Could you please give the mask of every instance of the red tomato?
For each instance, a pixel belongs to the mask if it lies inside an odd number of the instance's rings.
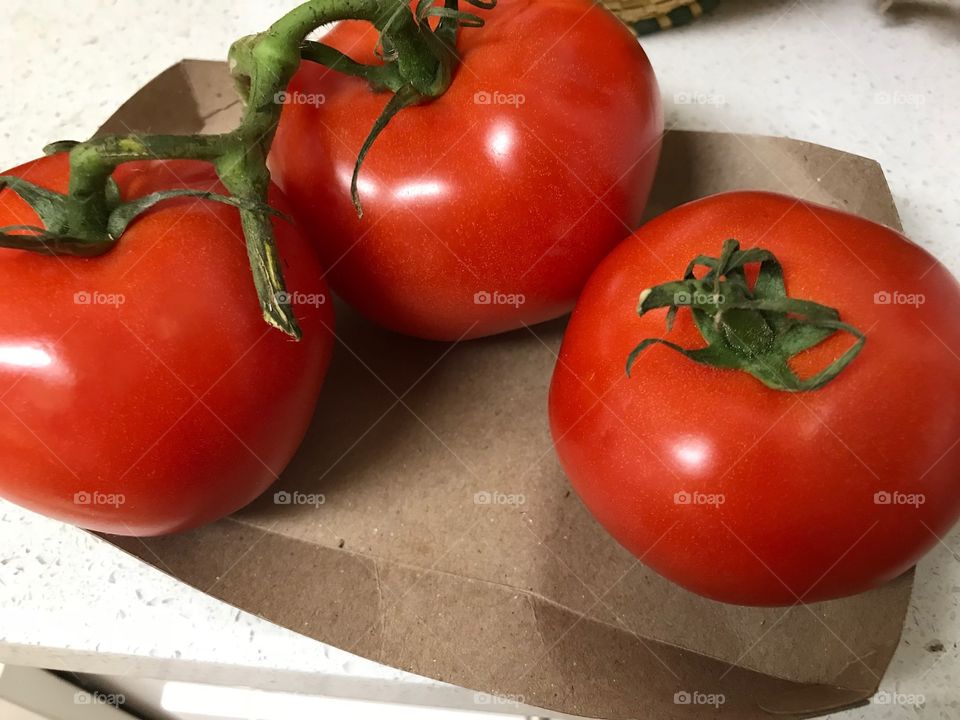
[[[852,215],[773,194],[740,192],[706,198],[659,216],[618,247],[595,271],[576,307],[563,342],[550,393],[551,428],[561,463],[587,507],[618,541],[657,572],[695,592],[723,601],[753,605],[776,605],[823,600],[871,589],[906,571],[951,528],[960,510],[960,285],[931,255],[894,231]],[[673,332],[666,332],[664,308],[638,317],[637,302],[642,290],[682,277],[688,261],[701,254],[716,257],[727,238],[772,251],[782,264],[789,295],[837,308],[843,321],[867,333],[862,352],[831,382],[816,391],[795,393],[771,389],[747,373],[701,365],[662,345],[651,345],[636,361],[629,379],[624,361],[642,339],[664,337],[688,349],[705,345],[688,310],[680,310]],[[824,367],[854,341],[839,333],[795,358],[794,367],[802,377]]]
[[[351,203],[350,181],[359,148],[388,100],[387,94],[372,92],[367,82],[306,62],[292,83],[271,160],[275,176],[290,198],[303,223],[315,236],[333,289],[363,313],[387,328],[424,338],[449,340],[493,334],[556,317],[570,310],[589,273],[617,242],[639,225],[657,163],[663,123],[657,84],[648,61],[631,32],[599,4],[586,0],[502,0],[493,11],[475,11],[487,20],[483,28],[461,30],[458,48],[463,60],[449,90],[435,102],[402,110],[376,141],[361,170],[359,188],[365,215],[360,221]],[[374,62],[375,35],[365,24],[346,22],[338,25],[322,40],[364,62]]]
[[[107,533],[145,536],[179,531],[222,517],[242,507],[264,491],[286,466],[307,429],[332,350],[332,310],[315,253],[293,227],[279,219],[275,224],[278,245],[286,264],[286,276],[305,339],[298,344],[263,322],[252,281],[237,210],[222,204],[191,199],[167,200],[134,221],[113,250],[98,258],[47,257],[23,251],[0,250],[0,496],[48,516]],[[115,176],[126,200],[175,187],[224,192],[211,168],[200,162],[141,162],[121,167]],[[67,191],[68,159],[62,155],[36,161],[9,172],[55,191]],[[6,190],[0,196],[0,226],[39,224],[35,214],[18,196]]]

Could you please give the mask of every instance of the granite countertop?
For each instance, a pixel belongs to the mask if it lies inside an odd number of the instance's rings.
[[[643,41],[663,85],[668,127],[790,136],[878,159],[888,177],[907,234],[960,274],[960,69],[960,7],[955,3],[897,3],[883,16],[874,0],[728,1],[715,16],[687,29],[663,33]],[[34,515],[0,500],[0,662],[81,671],[216,681],[453,707],[471,707],[470,692],[397,671],[323,645],[239,611],[187,587],[81,531]],[[0,159],[9,167],[32,158],[49,140],[86,137],[143,83],[183,57],[221,59],[233,38],[261,29],[296,1],[181,0],[74,0],[68,12],[62,0],[6,0],[0,30]],[[879,703],[838,714],[842,718],[944,718],[960,716],[960,649],[960,531],[953,531],[921,562],[901,644],[881,690],[925,696],[923,707]]]

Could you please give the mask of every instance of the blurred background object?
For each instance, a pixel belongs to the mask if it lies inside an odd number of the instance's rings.
[[[712,11],[720,4],[720,0],[603,0],[605,6],[617,15],[638,35],[645,35],[688,24],[704,14]]]

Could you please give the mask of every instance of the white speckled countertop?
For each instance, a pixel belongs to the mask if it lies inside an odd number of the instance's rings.
[[[909,235],[960,273],[960,4],[907,2],[885,18],[875,10],[875,0],[728,0],[718,15],[689,29],[661,34],[644,42],[660,78],[666,102],[668,126],[789,136],[868,156],[882,163]],[[245,683],[368,698],[470,707],[470,693],[399,672],[327,647],[233,609],[171,579],[78,530],[39,517],[0,501],[0,661],[82,671]],[[182,57],[221,58],[232,39],[259,29],[297,2],[288,0],[4,0],[0,28],[0,164],[11,166],[32,158],[48,140],[85,137],[142,84]],[[885,691],[925,696],[925,705],[876,704],[840,714],[844,718],[960,718],[960,617],[960,532],[954,531],[920,564],[903,640],[882,686]]]

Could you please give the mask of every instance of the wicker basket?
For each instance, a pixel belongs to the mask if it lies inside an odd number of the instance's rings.
[[[720,0],[603,0],[603,4],[619,17],[639,35],[643,35],[674,27],[688,24],[705,13],[710,12],[719,5]]]

